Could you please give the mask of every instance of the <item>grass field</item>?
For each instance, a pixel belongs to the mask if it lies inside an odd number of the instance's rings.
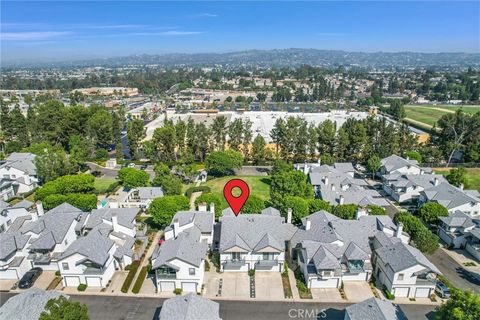
[[[444,115],[454,112],[459,109],[462,108],[465,113],[474,114],[480,111],[480,106],[465,106],[439,105],[406,105],[405,107],[408,119],[418,122],[426,124],[425,128],[429,129],[428,128],[434,125],[439,118]]]
[[[228,206],[223,196],[223,189],[226,183],[230,180],[236,178],[244,180],[248,185],[250,189],[250,193],[264,200],[268,200],[270,196],[270,176],[228,176],[226,177],[216,178],[208,181],[202,185],[210,187],[212,192],[217,194],[221,197],[222,201],[222,209]]]
[[[479,191],[480,191],[480,168],[466,168],[467,172],[467,183],[465,186],[466,189],[475,189]],[[435,169],[434,171],[438,173],[443,175],[447,175],[449,173],[450,169]]]
[[[96,191],[100,193],[105,193],[108,187],[113,183],[117,181],[116,179],[100,178],[95,178],[94,185]]]

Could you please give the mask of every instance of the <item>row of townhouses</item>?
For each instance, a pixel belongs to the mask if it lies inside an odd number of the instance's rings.
[[[64,286],[77,286],[82,283],[91,286],[105,287],[115,271],[123,268],[134,260],[138,258],[134,250],[135,242],[138,238],[145,242],[145,228],[137,229],[136,216],[139,212],[139,208],[103,208],[85,212],[75,207],[65,203],[45,212],[41,203],[34,204],[25,200],[13,206],[8,206],[5,202],[0,203],[1,209],[0,221],[2,228],[0,235],[0,279],[19,279],[31,268],[35,267],[61,272]]]
[[[35,155],[30,153],[12,153],[4,160],[0,161],[0,200],[6,201],[19,194],[27,193],[35,189],[38,185],[38,181],[35,163]]]

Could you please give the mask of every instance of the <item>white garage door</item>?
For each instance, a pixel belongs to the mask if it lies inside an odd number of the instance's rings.
[[[395,296],[396,297],[408,297],[409,290],[408,286],[407,288],[395,288],[393,293]]]
[[[80,283],[80,281],[78,277],[65,277],[66,286],[70,286],[75,287],[79,285]]]
[[[12,269],[8,269],[6,270],[0,271],[0,279],[18,279],[16,270]]]
[[[197,284],[193,282],[182,282],[182,291],[185,292],[196,292],[197,290],[196,288]]]
[[[175,283],[173,282],[160,282],[160,291],[165,292],[173,292],[175,288]]]
[[[418,298],[428,298],[430,295],[430,288],[417,288],[415,293],[415,297]]]
[[[336,278],[332,278],[334,279],[312,279],[310,283],[311,283],[311,288],[337,288],[338,284],[338,279]]]
[[[101,287],[101,279],[98,277],[86,277],[87,286],[92,287]]]

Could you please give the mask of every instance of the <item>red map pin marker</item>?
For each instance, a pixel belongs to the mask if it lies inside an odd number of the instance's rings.
[[[250,191],[248,186],[246,182],[240,179],[232,179],[225,184],[224,191],[224,197],[230,206],[236,217],[247,200],[249,196]],[[241,193],[237,198],[232,194],[232,190],[236,187],[240,188]]]

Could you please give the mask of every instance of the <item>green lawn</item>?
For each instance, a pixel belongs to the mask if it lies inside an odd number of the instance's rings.
[[[250,193],[264,200],[269,200],[270,196],[270,176],[228,176],[226,177],[216,178],[208,181],[201,185],[207,186],[211,188],[212,192],[218,194],[221,198],[223,203],[222,207],[224,208],[228,206],[223,196],[223,189],[225,185],[229,180],[237,178],[245,181],[249,185]]]
[[[443,111],[441,110],[428,107],[414,106],[406,106],[405,109],[406,109],[407,117],[408,118],[433,126],[440,117],[446,114],[451,113],[447,110]]]
[[[475,189],[479,191],[480,191],[480,168],[466,168],[467,172],[467,183],[465,186],[466,189]],[[442,169],[443,170],[437,170],[436,168],[435,172],[443,175],[447,175],[448,174],[450,170],[446,170]]]
[[[473,105],[471,106],[459,106],[443,105],[439,105],[438,108],[455,111],[461,108],[462,108],[465,113],[474,114],[478,112],[480,112],[480,106]]]
[[[94,185],[96,191],[100,193],[105,193],[109,186],[113,183],[117,181],[116,179],[102,178],[95,178]]]

